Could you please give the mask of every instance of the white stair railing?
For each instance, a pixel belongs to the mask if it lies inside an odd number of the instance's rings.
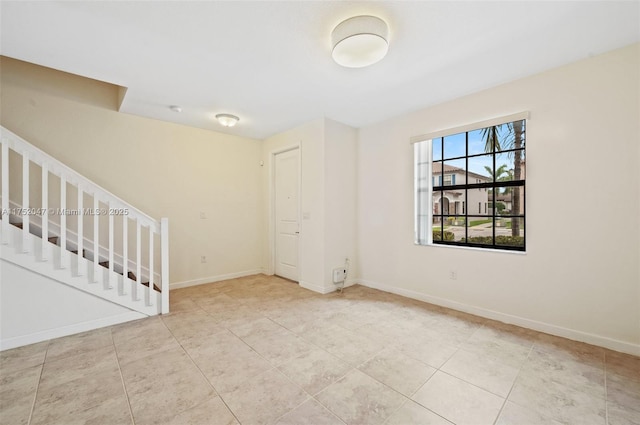
[[[18,242],[11,237],[11,222],[22,222],[21,245],[15,247],[20,254],[32,256],[35,262],[49,262],[52,270],[65,270],[77,281],[78,276],[86,276],[87,286],[102,282],[105,291],[110,291],[115,287],[124,304],[144,303],[145,312],[169,313],[169,271],[168,218],[156,220],[111,193],[24,140],[0,125],[1,145],[1,195],[2,219],[0,241],[2,245],[10,247]],[[52,181],[49,176],[56,176],[60,181],[60,209],[52,208],[49,185]],[[31,164],[41,167],[41,184],[32,187],[41,187],[41,193],[30,194]],[[68,208],[68,186],[77,190],[77,204],[75,210]],[[20,164],[9,157],[16,154],[22,159],[21,190],[17,190],[20,172],[11,168],[12,164]],[[50,232],[59,238],[59,256],[51,257]],[[71,213],[78,218],[75,232],[69,228],[67,217]],[[93,235],[87,235],[85,221],[90,215],[93,220]],[[122,223],[121,243],[116,243],[115,222]],[[84,196],[93,197],[93,209],[84,210]],[[33,234],[41,237],[38,243],[41,247],[33,251]],[[74,247],[77,252],[77,262],[71,261],[69,253]],[[160,248],[158,261],[154,258],[157,252],[154,247],[157,240]],[[129,244],[135,245],[135,258],[129,253]],[[143,230],[149,234],[147,243],[142,240]],[[129,232],[129,219],[133,221],[135,231]],[[106,229],[107,237],[102,240],[99,234]],[[135,270],[135,279],[129,279],[129,273]],[[154,283],[159,284],[160,293],[154,289]],[[30,199],[38,199],[35,205],[31,205]],[[37,223],[35,215],[41,216],[41,222]],[[106,261],[108,265],[104,268],[100,263]],[[22,201],[17,201],[21,191]],[[143,252],[145,243],[149,247]],[[149,282],[145,289],[143,283]],[[57,215],[58,223],[53,220]]]

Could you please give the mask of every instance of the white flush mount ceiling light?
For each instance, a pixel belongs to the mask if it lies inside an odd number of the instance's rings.
[[[232,127],[236,125],[239,120],[240,119],[236,116],[229,114],[217,114],[215,117],[223,127]]]
[[[181,107],[177,105],[172,105],[168,108],[172,111],[178,113],[182,112],[182,107]]]
[[[346,20],[337,25],[332,32],[332,56],[335,62],[345,67],[356,68],[365,67],[373,64],[381,60],[387,54],[388,48],[388,26],[382,19],[372,16],[357,16]]]

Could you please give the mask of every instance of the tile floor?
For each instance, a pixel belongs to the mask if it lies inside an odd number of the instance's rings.
[[[318,295],[281,278],[259,275],[171,291],[171,314],[40,343],[0,353],[0,424],[18,424],[244,424],[472,424],[527,425],[540,424],[619,425],[640,424],[640,358],[622,354],[453,311],[360,286],[349,287],[341,294]]]

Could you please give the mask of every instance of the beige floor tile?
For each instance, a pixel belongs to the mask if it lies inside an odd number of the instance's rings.
[[[315,395],[323,389],[345,375],[352,367],[343,361],[323,350],[315,349],[304,354],[280,366],[279,370],[295,383],[311,395]]]
[[[113,330],[113,340],[118,357],[119,362],[123,365],[150,356],[158,356],[163,352],[172,349],[181,347],[161,319],[154,319],[152,320],[145,319],[136,322],[129,327],[121,327]]]
[[[266,334],[250,335],[242,339],[259,354],[275,366],[288,362],[299,356],[317,348],[300,337],[285,329]]]
[[[270,312],[263,312],[264,315],[268,317],[273,321],[283,327],[287,329],[292,331],[297,328],[301,326],[302,324],[317,320],[316,316],[311,313],[302,313],[298,314],[284,308],[280,311]]]
[[[328,410],[314,399],[310,399],[305,402],[280,418],[276,423],[278,425],[300,425],[304,424],[321,425],[344,425],[344,422]]]
[[[550,382],[556,382],[574,389],[578,391],[584,392],[603,399],[605,398],[605,380],[604,365],[595,366],[592,362],[584,363],[556,353],[551,353],[533,350],[530,354],[528,359],[522,369],[523,374],[529,374],[541,377]]]
[[[21,369],[43,364],[44,363],[49,341],[38,343],[8,350],[0,351],[0,372],[7,373]]]
[[[46,388],[38,389],[32,420],[33,425],[39,424],[74,423],[88,421],[94,417],[114,417],[114,423],[123,423],[131,419],[120,375],[109,372],[104,372],[99,374],[87,375],[77,379]]]
[[[441,343],[438,339],[420,334],[417,334],[412,337],[406,338],[401,341],[395,349],[402,352],[406,355],[436,368],[440,367],[458,350],[457,346]]]
[[[411,400],[407,400],[400,408],[389,417],[385,423],[385,425],[409,425],[413,424],[428,425],[452,425],[452,423],[431,411],[416,403]]]
[[[496,420],[496,425],[561,425],[561,423],[547,417],[542,416],[539,412],[531,410],[508,401],[507,401],[503,408],[497,421]]]
[[[360,327],[354,330],[357,333],[381,343],[386,346],[396,346],[408,339],[413,337],[417,332],[405,324],[400,324],[393,321],[387,321],[382,323],[368,324]]]
[[[354,366],[358,366],[371,358],[385,347],[382,342],[376,341],[353,331],[334,325],[331,327],[325,330],[307,333],[302,335],[305,340],[323,349]]]
[[[405,397],[358,370],[353,370],[344,377],[315,396],[317,400],[335,414],[347,424],[366,424],[370,425],[381,424],[406,401]]]
[[[270,370],[246,382],[242,387],[230,392],[222,394],[222,398],[234,414],[243,425],[272,423],[280,417],[294,409],[306,400],[308,396],[304,391],[276,370]]]
[[[259,319],[264,317],[261,313],[254,308],[246,305],[240,305],[222,312],[213,314],[211,315],[218,321],[218,325],[227,329],[232,329],[240,325],[246,324],[247,322]]]
[[[39,380],[41,375],[42,365],[30,366],[30,367],[9,372],[3,370],[0,376],[0,424],[27,424],[33,405]]]
[[[605,354],[606,368],[607,366],[607,373],[610,374],[631,378],[640,381],[640,357],[622,353],[607,350]]]
[[[512,391],[509,396],[509,400],[519,405],[535,411],[544,416],[562,423],[579,423],[583,425],[602,425],[605,419],[605,399],[572,388],[535,373],[523,369],[519,375]]]
[[[357,285],[346,288],[343,293],[318,294],[276,277],[256,275],[171,291],[171,313],[12,350],[0,352],[0,424],[25,424],[33,407],[32,424],[112,424],[143,425],[147,423],[190,424],[286,423],[305,424],[380,423],[410,425],[448,422],[498,425],[577,424],[620,425],[640,424],[640,358],[516,327]],[[518,369],[509,402],[481,388],[505,395]],[[119,361],[129,394],[127,398],[118,366]],[[416,399],[410,402],[402,393]]]
[[[623,407],[634,409],[640,412],[640,357],[633,356],[621,353],[610,351],[606,351],[606,364],[607,399]]]
[[[596,367],[603,367],[605,352],[603,348],[551,335],[541,333],[537,335],[536,341],[533,346],[533,350],[544,352],[554,355],[567,361],[576,361],[586,365],[590,365]]]
[[[190,312],[194,311],[201,310],[200,306],[196,302],[189,298],[176,298],[174,293],[172,290],[170,298],[170,307],[169,309],[171,313],[186,312]]]
[[[106,373],[115,376],[120,375],[115,349],[112,345],[66,357],[62,357],[53,361],[47,361],[44,366],[40,383],[40,390],[44,391],[55,386],[87,376]]]
[[[175,348],[164,352],[160,355],[147,357],[122,365],[122,374],[136,424],[163,423],[178,414],[197,405],[206,399],[215,396],[215,392],[197,368],[181,348]]]
[[[629,407],[625,407],[617,404],[613,402],[607,402],[607,409],[608,425],[640,425],[640,405],[636,411]]]
[[[113,346],[111,334],[111,330],[108,328],[94,330],[51,340],[48,348],[46,361],[52,361],[60,358],[72,356],[77,354],[86,353],[107,346]]]
[[[457,425],[474,424],[493,424],[504,402],[504,399],[466,382],[442,372],[437,372],[427,383],[412,396],[413,400]]]
[[[471,336],[469,341],[476,343],[486,342],[495,344],[500,347],[503,344],[514,344],[528,349],[532,347],[540,334],[538,332],[513,325],[495,321],[488,320]]]
[[[214,356],[221,352],[234,350],[238,347],[247,346],[244,342],[226,329],[225,330],[197,339],[189,339],[182,342],[184,348],[194,359],[209,356]]]
[[[259,317],[259,318],[232,326],[229,330],[234,334],[240,338],[255,337],[262,337],[266,335],[284,330],[284,328],[267,317]]]
[[[180,313],[176,313],[166,316],[162,316],[162,320],[176,339],[181,343],[191,339],[199,340],[213,334],[223,331],[224,329],[218,326],[216,320],[202,310],[192,311],[194,312]]]
[[[632,377],[631,378],[613,374],[607,375],[607,400],[614,402],[619,405],[640,411],[640,380],[637,380]]]
[[[190,347],[186,348],[193,360],[216,390],[220,393],[233,391],[245,382],[266,371],[274,366],[234,335],[226,331],[212,337],[211,339],[222,343],[214,343],[196,348]]]
[[[329,323],[322,319],[317,319],[301,323],[297,326],[290,328],[291,331],[303,337],[306,335],[311,335],[315,333],[324,332],[330,332],[338,327],[337,325]]]
[[[396,350],[389,348],[380,352],[370,360],[359,367],[359,370],[399,392],[409,397],[423,385],[437,370]]]
[[[220,397],[217,396],[213,397],[209,397],[199,404],[179,414],[170,420],[166,422],[166,425],[237,425],[238,423],[234,416],[224,403]]]
[[[508,395],[519,372],[519,368],[503,362],[491,356],[481,355],[460,349],[442,366],[440,370],[486,390],[504,398]]]
[[[56,414],[50,415],[34,415],[32,425],[51,425],[55,424],[68,425],[102,425],[106,424],[113,425],[133,425],[131,414],[124,394],[109,398],[105,398],[98,404],[84,410],[78,411],[65,415],[62,407]]]

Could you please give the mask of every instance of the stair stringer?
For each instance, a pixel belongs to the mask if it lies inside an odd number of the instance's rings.
[[[60,260],[62,248],[49,242],[45,244],[47,250],[46,261],[42,261],[42,239],[30,233],[27,236],[27,253],[23,246],[23,231],[13,226],[9,226],[11,243],[7,245],[0,245],[0,257],[4,260],[79,290],[148,316],[161,314],[161,294],[151,288],[151,306],[147,302],[147,293],[150,289],[117,273],[100,266],[98,267],[99,273],[95,283],[93,277],[93,263],[77,255],[65,250],[65,254],[69,257],[67,266],[62,269]],[[78,266],[84,271],[82,276],[77,276]],[[132,288],[137,292],[137,299],[134,299]]]

